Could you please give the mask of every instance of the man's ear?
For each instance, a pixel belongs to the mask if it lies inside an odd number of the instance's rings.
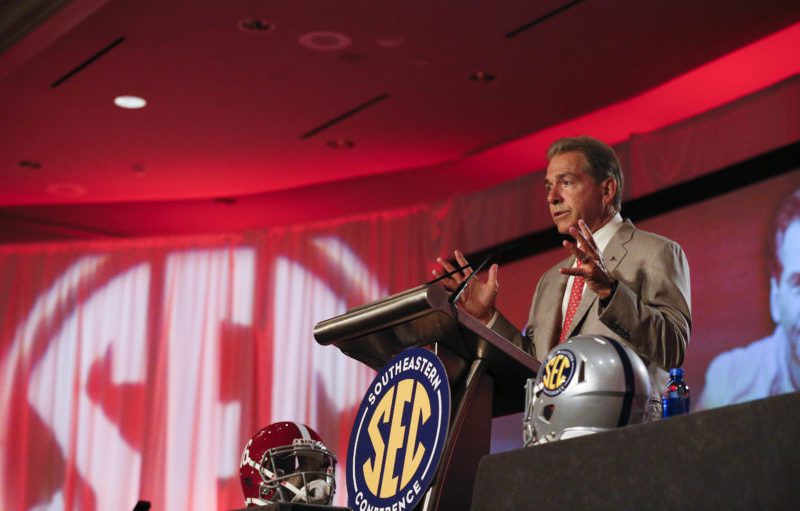
[[[608,177],[602,181],[601,186],[604,204],[609,204],[613,203],[616,194],[617,188],[617,182],[612,177]]]
[[[779,290],[779,286],[775,278],[776,277],[770,277],[770,309],[771,317],[775,325],[780,325],[780,311]]]

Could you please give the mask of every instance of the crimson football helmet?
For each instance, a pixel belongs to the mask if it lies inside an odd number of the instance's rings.
[[[271,502],[299,502],[328,505],[332,503],[335,490],[334,478],[336,458],[325,446],[320,436],[311,428],[303,424],[295,422],[276,422],[260,430],[248,440],[243,452],[240,465],[240,477],[246,506],[266,505]]]

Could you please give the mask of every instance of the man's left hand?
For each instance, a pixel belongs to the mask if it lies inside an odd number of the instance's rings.
[[[580,219],[577,227],[570,227],[569,232],[578,243],[574,243],[566,240],[562,243],[581,263],[581,267],[560,268],[560,273],[565,275],[580,276],[584,278],[588,287],[602,299],[606,299],[611,295],[615,281],[608,272],[604,262],[602,254],[597,245],[588,226]]]

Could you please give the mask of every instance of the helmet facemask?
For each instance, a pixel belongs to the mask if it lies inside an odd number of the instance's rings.
[[[331,504],[335,488],[334,472],[336,460],[332,453],[319,442],[312,440],[294,439],[292,446],[282,446],[270,449],[265,452],[259,464],[262,481],[259,488],[259,496],[266,502],[298,502],[316,504]]]

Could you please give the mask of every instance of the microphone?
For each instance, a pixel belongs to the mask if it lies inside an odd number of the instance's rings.
[[[451,305],[455,305],[457,301],[466,288],[467,285],[483,268],[497,253],[496,251],[489,254],[468,277],[463,280],[454,290],[448,300]],[[468,263],[465,268],[470,266]]]
[[[486,257],[471,274],[458,285],[451,295],[448,300],[451,306],[453,307],[465,289],[470,280],[476,276],[484,267],[488,262],[496,258],[497,256],[516,248],[520,244],[519,240],[507,244],[494,250],[488,255]],[[471,267],[468,263],[464,268]],[[455,272],[460,270],[454,270],[451,274]]]
[[[425,283],[425,285],[430,285],[449,277],[456,273],[465,270],[463,269],[471,268],[471,264],[467,264],[467,265],[456,268],[453,270],[431,280]]]

